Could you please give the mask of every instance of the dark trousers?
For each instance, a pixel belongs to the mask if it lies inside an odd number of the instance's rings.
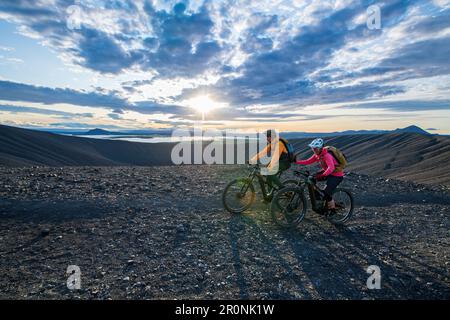
[[[332,200],[332,195],[334,191],[337,187],[343,180],[343,177],[339,177],[330,175],[326,177],[326,188],[323,190],[325,195],[325,200],[328,201],[328,202]]]
[[[281,181],[280,181],[279,177],[281,174],[283,172],[290,168],[290,162],[288,161],[279,160],[279,169],[277,173],[273,175],[268,175],[267,178],[267,182],[270,187],[275,186],[279,187],[279,189],[282,185]]]

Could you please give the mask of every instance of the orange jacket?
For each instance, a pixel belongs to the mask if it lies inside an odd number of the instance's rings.
[[[268,166],[266,167],[270,170],[275,165],[278,163],[280,158],[283,153],[288,153],[287,149],[282,141],[278,140],[278,151],[280,152],[272,154],[271,160]],[[261,157],[266,155],[270,152],[271,148],[271,144],[268,144],[265,148],[254,156],[250,161],[250,162],[254,162],[258,161]]]

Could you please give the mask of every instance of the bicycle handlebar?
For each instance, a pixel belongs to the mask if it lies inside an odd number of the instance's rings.
[[[252,164],[248,163],[246,164],[248,169],[251,170],[258,170],[260,169],[260,165],[258,164]]]

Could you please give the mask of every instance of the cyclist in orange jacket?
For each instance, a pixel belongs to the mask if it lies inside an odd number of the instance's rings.
[[[276,137],[277,141],[273,141],[274,143],[278,143],[278,153],[274,152],[271,156],[271,160],[267,168],[269,171],[275,167],[278,163],[278,170],[267,176],[267,180],[269,187],[275,186],[279,189],[282,185],[282,184],[279,178],[279,174],[290,168],[290,164],[288,151],[285,145],[279,138],[272,129],[266,131],[267,144],[268,143],[266,147],[252,158],[249,162],[251,164],[255,164],[262,157],[269,154],[271,150],[272,142],[272,137]]]

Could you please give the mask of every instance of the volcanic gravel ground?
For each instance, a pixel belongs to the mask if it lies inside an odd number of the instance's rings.
[[[0,168],[0,299],[39,299],[262,299],[450,299],[449,252],[450,245],[449,192],[445,187],[422,186],[411,183],[350,174],[343,184],[354,191],[356,203],[355,216],[344,226],[338,227],[311,211],[295,230],[280,230],[271,220],[267,205],[258,197],[254,206],[244,215],[231,215],[222,208],[221,194],[227,182],[247,172],[240,166],[171,166],[167,167],[63,167]],[[69,290],[66,286],[68,265],[78,265],[81,271],[81,290]],[[368,290],[366,283],[369,274],[365,271],[369,265],[378,265],[381,271],[381,289]]]

